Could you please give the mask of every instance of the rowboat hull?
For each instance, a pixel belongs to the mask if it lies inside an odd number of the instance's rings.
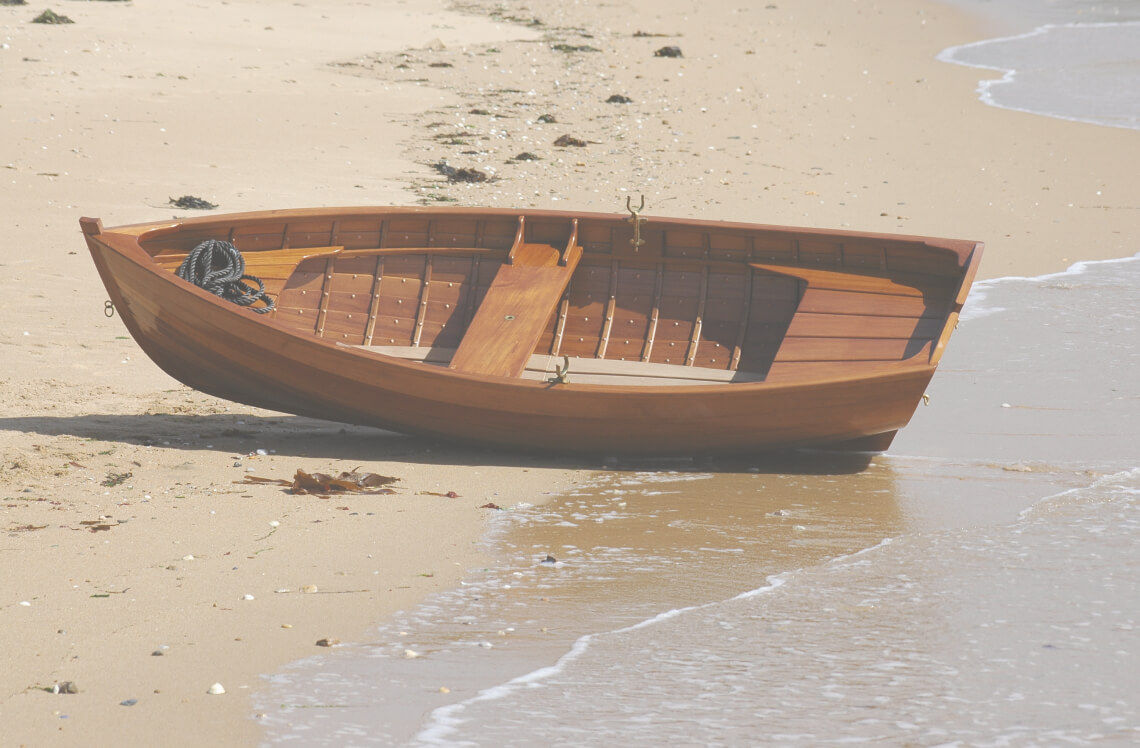
[[[763,381],[683,386],[624,386],[547,382],[461,372],[442,366],[430,366],[312,335],[302,335],[271,316],[262,317],[217,298],[159,268],[139,239],[150,231],[175,231],[171,225],[106,230],[90,220],[83,222],[88,246],[117,311],[144,352],[169,375],[193,388],[221,398],[276,411],[484,445],[555,452],[660,455],[757,452],[798,447],[885,448],[894,432],[907,424],[936,368],[935,356],[868,374],[817,378],[806,381]],[[937,342],[939,356],[969,284],[963,281]]]

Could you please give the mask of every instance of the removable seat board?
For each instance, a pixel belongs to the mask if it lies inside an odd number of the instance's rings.
[[[581,245],[571,245],[565,253],[565,264],[560,264],[561,252],[549,244],[523,244],[511,250],[511,259],[499,268],[449,364],[455,371],[516,378],[522,374],[573,274],[582,255]]]

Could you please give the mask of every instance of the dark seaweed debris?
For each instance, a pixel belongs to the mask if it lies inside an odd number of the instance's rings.
[[[287,487],[291,493],[300,495],[311,494],[326,497],[331,494],[355,493],[372,494],[391,494],[396,492],[385,486],[398,480],[398,478],[371,473],[349,472],[345,471],[336,476],[318,472],[310,474],[298,468],[292,480],[266,478],[248,475],[240,481],[233,481],[238,484],[267,484]]]
[[[606,99],[606,103],[616,103],[623,104],[630,103],[633,101],[630,97],[620,94],[614,94]]]
[[[438,172],[447,177],[448,181],[455,182],[461,182],[476,183],[489,181],[489,176],[483,171],[473,168],[458,168],[450,166],[445,162],[441,161],[433,166]]]
[[[107,487],[111,487],[118,486],[133,476],[132,472],[127,471],[122,473],[108,472],[105,478],[101,483],[102,486]]]
[[[175,207],[183,209],[206,210],[216,209],[218,205],[209,202],[199,197],[189,195],[185,195],[176,199],[170,197],[169,204]]]
[[[540,123],[556,123],[557,121],[554,115],[548,114],[543,114],[538,117],[536,121]]]
[[[601,50],[590,45],[573,45],[562,43],[551,46],[553,50],[566,53],[587,52],[600,52]]]
[[[539,160],[538,156],[530,152],[521,152],[515,156],[510,160],[519,161],[530,161]]]
[[[75,22],[65,15],[58,14],[49,9],[47,9],[31,21],[32,23],[45,24],[70,24]]]
[[[567,134],[565,134],[556,139],[553,144],[554,146],[563,147],[573,146],[574,147],[585,147],[588,143],[583,140]]]
[[[655,57],[661,57],[678,58],[683,57],[682,50],[677,46],[665,46],[653,52]]]

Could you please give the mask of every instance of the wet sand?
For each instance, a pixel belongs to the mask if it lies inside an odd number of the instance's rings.
[[[258,411],[190,392],[158,371],[102,308],[105,296],[75,228],[78,215],[100,215],[107,225],[170,217],[169,198],[195,193],[229,210],[318,205],[425,202],[619,211],[627,194],[644,193],[653,213],[953,236],[987,241],[983,277],[1058,271],[1077,259],[1128,255],[1140,225],[1134,168],[1119,155],[1135,148],[1135,134],[984,107],[973,95],[979,72],[936,62],[939,49],[981,38],[975,21],[950,8],[892,0],[871,5],[719,6],[694,14],[675,2],[633,7],[470,8],[463,14],[397,2],[366,6],[332,0],[291,6],[256,1],[187,6],[105,3],[66,4],[73,26],[32,26],[33,6],[0,7],[0,141],[12,146],[0,160],[6,238],[0,245],[0,378],[1,529],[0,630],[0,719],[14,744],[200,740],[228,744],[256,743],[260,732],[249,697],[263,674],[314,651],[317,638],[365,641],[372,624],[436,591],[452,588],[495,547],[480,545],[490,501],[506,507],[541,501],[593,476],[598,464],[486,453]],[[891,493],[897,470],[879,462],[869,471],[802,477],[799,470],[710,467],[725,476],[709,500],[759,481],[789,505],[799,491],[835,496],[821,504],[800,502],[815,521],[795,551],[763,568],[781,570],[853,549],[915,515],[980,523],[1013,509],[983,491],[963,503],[845,504],[851,495]],[[636,585],[611,585],[603,578],[558,602],[559,637],[549,653],[602,619],[581,615],[595,602],[631,599],[628,621],[658,605],[685,605],[737,586],[731,552],[702,593],[678,585],[659,597]],[[335,471],[359,468],[400,477],[397,496],[323,500],[232,483],[248,473],[286,478],[296,469]],[[660,517],[649,514],[630,535],[599,536],[597,547],[651,549]],[[431,166],[440,162],[485,170],[494,179],[480,184],[450,183]],[[767,517],[767,503],[751,508],[743,527],[772,522],[772,539],[798,531]],[[536,528],[524,574],[556,539]],[[678,515],[660,498],[670,520],[701,524],[703,500]],[[674,527],[670,546],[681,570],[690,536]],[[70,679],[81,693],[55,696],[42,690]],[[552,146],[565,133],[589,141],[585,147]],[[676,44],[683,58],[653,57],[654,49]],[[215,680],[227,687],[224,697],[205,694]],[[954,486],[963,480],[952,473],[932,479]],[[1019,481],[1038,477],[995,467]],[[847,529],[816,537],[816,526]]]

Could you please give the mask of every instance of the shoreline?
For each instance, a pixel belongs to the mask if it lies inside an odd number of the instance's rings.
[[[74,225],[79,214],[101,214],[108,224],[167,217],[162,197],[197,191],[231,211],[278,206],[412,201],[412,194],[433,202],[622,211],[621,194],[648,192],[648,212],[982,239],[988,247],[980,278],[1051,273],[1080,261],[1135,254],[1140,218],[1119,207],[1134,184],[1117,154],[1135,141],[1042,117],[992,109],[975,99],[976,71],[922,57],[930,33],[963,41],[980,24],[960,8],[916,10],[900,0],[865,9],[856,3],[833,14],[753,8],[762,38],[720,38],[735,13],[717,7],[697,22],[675,1],[638,13],[609,8],[551,9],[540,25],[501,23],[511,11],[431,9],[429,26],[396,3],[367,10],[335,0],[318,1],[320,15],[254,0],[211,10],[155,11],[127,4],[74,5],[75,27],[27,27],[28,7],[2,8],[3,61],[32,58],[0,70],[0,134],[19,148],[2,170],[16,198],[0,209],[13,227],[11,244],[0,249],[0,307],[12,321],[1,333],[4,417],[0,421],[2,556],[12,574],[0,584],[0,620],[6,632],[0,714],[14,743],[174,739],[248,745],[261,734],[248,703],[263,674],[315,653],[318,638],[358,641],[394,612],[458,583],[465,570],[482,562],[483,503],[534,503],[593,474],[580,462],[500,455],[265,412],[222,402],[176,385],[141,354],[116,321],[101,317],[103,293]],[[233,485],[246,474],[285,479],[296,469],[332,472],[357,468],[399,477],[398,495],[321,498],[285,495],[278,487]],[[438,161],[490,171],[492,182],[448,183],[429,170]],[[81,693],[57,696],[38,690],[71,679]],[[180,78],[187,48],[198,53],[201,71]],[[672,43],[685,49],[680,59],[653,58],[652,50]],[[886,50],[867,46],[863,33],[897,40]],[[369,25],[386,29],[382,39],[345,33]],[[566,133],[589,143],[560,149],[551,142]],[[116,486],[99,485],[127,471],[133,475]],[[634,99],[626,104],[605,102],[614,93]],[[228,694],[205,694],[216,680]]]

